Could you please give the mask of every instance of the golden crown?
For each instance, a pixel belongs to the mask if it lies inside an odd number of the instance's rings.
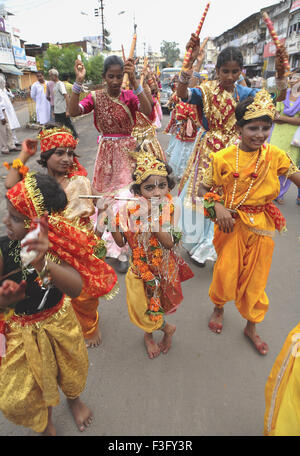
[[[137,154],[136,161],[137,161],[136,168],[134,172],[134,175],[136,179],[136,183],[140,185],[143,182],[151,175],[160,176],[169,176],[165,164],[157,159],[152,153],[148,152],[144,152]]]
[[[262,90],[258,92],[255,96],[254,101],[251,105],[248,106],[245,114],[243,118],[245,120],[249,120],[258,118],[263,116],[267,116],[274,120],[276,112],[275,106],[269,93],[266,89],[262,89]]]

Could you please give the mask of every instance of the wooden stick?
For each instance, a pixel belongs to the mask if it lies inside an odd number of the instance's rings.
[[[148,62],[148,57],[146,56],[144,60],[143,71],[147,70]],[[144,78],[145,80],[145,76],[143,73],[140,80],[140,84],[143,88]]]
[[[126,59],[123,44],[122,46],[122,53],[124,64],[126,60]]]
[[[265,11],[262,15],[262,17],[265,23],[266,24],[270,34],[275,45],[278,50],[282,49],[283,47],[274,28],[273,22],[271,20],[269,16]],[[284,66],[288,73],[290,71],[290,67],[289,62],[287,58],[284,58],[283,63]]]
[[[195,33],[197,37],[199,37],[208,11],[210,6],[210,3],[208,3],[206,7],[202,17],[200,21],[197,29]],[[184,58],[182,70],[185,71],[189,68],[188,67],[191,57],[193,50],[192,48],[189,48],[186,53]]]
[[[128,59],[133,59],[134,55],[134,53],[136,45],[137,35],[135,34],[134,33],[133,37],[130,50]],[[125,73],[123,78],[123,82],[122,87],[125,89],[129,87],[129,78],[127,73]]]

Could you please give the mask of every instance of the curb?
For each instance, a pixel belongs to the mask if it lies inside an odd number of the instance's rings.
[[[25,128],[29,129],[38,130],[42,128],[43,128],[43,126],[39,124],[32,123],[28,123],[23,127],[20,128]],[[89,114],[86,114],[79,116],[73,118],[72,116],[71,120],[74,124],[75,123],[79,120],[88,116],[91,113],[87,113]]]

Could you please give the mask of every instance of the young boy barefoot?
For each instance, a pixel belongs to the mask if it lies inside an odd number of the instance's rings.
[[[276,228],[279,232],[285,229],[285,220],[273,202],[280,190],[278,176],[283,175],[289,178],[299,187],[300,183],[300,172],[285,152],[274,146],[265,144],[270,132],[275,114],[275,107],[267,91],[262,90],[254,98],[249,98],[239,103],[236,109],[237,126],[241,139],[240,144],[231,146],[211,155],[212,162],[207,171],[200,189],[199,196],[204,196],[204,207],[208,214],[215,222],[214,245],[218,256],[209,293],[215,308],[209,323],[209,328],[216,333],[222,333],[224,306],[227,301],[234,301],[240,313],[247,321],[244,333],[251,341],[260,354],[267,355],[269,348],[256,332],[256,325],[263,321],[269,306],[269,302],[265,289],[272,260],[274,242],[272,238]],[[213,192],[207,193],[212,187],[222,187],[222,197]]]
[[[164,316],[175,312],[183,299],[181,287],[181,282],[193,278],[193,273],[185,262],[175,254],[174,248],[178,240],[178,233],[175,228],[174,206],[169,192],[174,187],[174,183],[170,176],[172,169],[150,153],[139,153],[137,163],[133,176],[134,183],[132,189],[137,201],[128,203],[123,212],[119,212],[116,222],[116,228],[112,234],[117,244],[122,247],[127,241],[132,251],[132,262],[126,276],[127,300],[128,310],[131,321],[144,331],[144,340],[147,352],[150,359],[156,358],[161,353],[166,354],[170,350],[176,327],[166,322]],[[162,340],[158,343],[154,340],[153,335],[158,329],[164,333]]]

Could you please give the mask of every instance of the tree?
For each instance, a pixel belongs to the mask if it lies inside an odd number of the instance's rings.
[[[180,49],[177,47],[179,43],[173,42],[162,41],[160,49],[162,55],[165,59],[166,62],[168,66],[174,66],[175,62],[179,59],[180,55]]]
[[[82,60],[85,66],[87,66],[87,61],[82,52],[80,48],[75,45],[60,47],[56,45],[50,45],[46,52],[44,53],[43,60],[44,70],[48,71],[53,68],[57,69],[60,75],[68,75],[73,82],[75,79],[74,63],[78,55],[81,55]]]
[[[103,70],[104,59],[102,55],[97,56],[93,57],[88,61],[86,68],[87,70],[87,79],[93,83],[93,84],[97,84],[101,83]]]

